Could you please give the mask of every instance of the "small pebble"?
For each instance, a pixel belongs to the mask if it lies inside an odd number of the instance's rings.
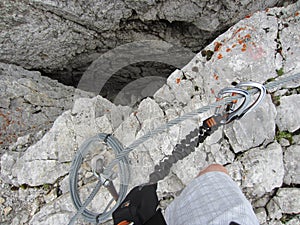
[[[9,207],[4,208],[4,216],[8,216],[11,211],[12,211],[12,207],[8,206]]]
[[[0,198],[0,205],[2,205],[5,201],[5,199],[1,197]]]

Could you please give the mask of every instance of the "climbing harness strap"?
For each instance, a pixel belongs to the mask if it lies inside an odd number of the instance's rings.
[[[266,89],[273,89],[288,82],[300,79],[300,73],[298,73],[269,83],[264,86],[256,83],[242,83],[233,88],[226,88],[221,91],[216,102],[174,119],[165,124],[160,126],[152,131],[147,133],[125,148],[122,145],[114,136],[105,134],[99,134],[86,140],[80,147],[73,160],[70,171],[70,192],[72,200],[77,212],[73,217],[69,224],[73,224],[80,215],[89,222],[97,224],[104,222],[110,219],[112,214],[121,203],[126,196],[128,185],[130,179],[128,154],[142,143],[154,136],[175,125],[180,123],[185,120],[193,117],[212,109],[216,109],[215,115],[205,120],[200,128],[192,131],[187,135],[186,139],[177,144],[174,149],[172,155],[168,157],[164,164],[164,161],[155,167],[155,171],[150,176],[149,183],[154,183],[164,178],[167,174],[173,164],[186,156],[190,153],[212,133],[220,126],[242,117],[247,113],[258,105],[264,96]],[[100,142],[104,142],[114,151],[115,157],[103,171],[102,173],[97,174],[98,181],[94,189],[83,204],[81,201],[78,192],[78,172],[84,157],[88,153],[90,145],[94,142]],[[95,213],[86,209],[87,205],[92,201],[101,186],[106,186],[111,193],[115,191],[112,181],[115,175],[111,168],[118,164],[119,170],[120,184],[117,201],[114,206],[109,209],[114,200],[113,198],[102,213]],[[249,106],[249,97],[259,92],[258,98]],[[232,96],[224,98],[221,95],[230,94],[231,92]],[[241,89],[249,86],[254,89],[248,90]],[[237,107],[237,100],[242,100],[242,103]]]

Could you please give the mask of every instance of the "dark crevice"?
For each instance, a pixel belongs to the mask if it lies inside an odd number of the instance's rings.
[[[300,190],[300,184],[297,184],[293,183],[289,184],[283,183],[284,184],[280,187],[283,188],[299,188]]]
[[[78,55],[78,59],[76,60],[77,55],[69,64],[69,68],[58,68],[57,70],[47,71],[42,69],[38,69],[44,77],[46,76],[59,81],[59,82],[69,86],[77,87],[78,84],[83,74],[93,61],[102,54],[118,46],[131,42],[133,36],[139,36],[148,39],[149,35],[153,37],[153,39],[165,41],[176,46],[178,46],[189,49],[196,54],[218,36],[229,28],[229,24],[226,28],[217,31],[213,33],[206,31],[200,29],[191,23],[180,21],[176,21],[170,22],[166,20],[162,19],[155,21],[143,21],[137,18],[136,14],[133,9],[131,17],[120,21],[119,28],[115,31],[110,31],[115,33],[115,45],[113,46],[109,43],[104,43],[104,47],[99,48],[99,47],[92,51]],[[139,77],[137,73],[133,72],[137,69],[133,69],[127,82],[123,82],[124,78],[118,71],[109,82],[114,81],[117,86],[124,86],[133,80],[134,80],[134,77]],[[156,68],[155,76],[168,77],[172,71],[171,65],[169,71],[165,71],[165,65],[162,65],[161,69],[159,69],[159,63],[157,63]],[[135,66],[140,67],[143,63],[142,61],[140,64],[128,66],[134,68]],[[208,51],[207,59],[210,59],[212,55]],[[92,53],[97,57],[89,57]],[[105,97],[105,91],[101,93]],[[143,77],[146,77],[145,73],[143,73]],[[111,91],[114,87],[110,86]],[[121,76],[121,80],[117,78]],[[79,58],[85,60],[78,60]]]
[[[300,135],[300,129],[296,130],[296,131],[291,134],[293,135]]]
[[[167,78],[173,71],[178,69],[173,66],[162,63],[156,62],[147,61],[145,62],[141,62],[129,65],[121,69],[111,76],[104,86],[100,91],[100,95],[108,99],[113,102],[123,105],[130,105],[134,104],[139,101],[148,96],[152,96],[158,89],[166,83]],[[137,102],[132,102],[136,100],[131,98],[136,98]]]

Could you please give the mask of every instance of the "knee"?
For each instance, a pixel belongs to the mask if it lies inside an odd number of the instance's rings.
[[[197,177],[206,174],[204,173],[213,172],[222,172],[228,175],[228,173],[227,169],[223,166],[219,164],[212,164],[210,165],[201,171],[200,172]]]

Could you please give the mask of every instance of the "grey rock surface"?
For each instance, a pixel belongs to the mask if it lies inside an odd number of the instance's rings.
[[[299,214],[300,210],[300,201],[298,196],[300,195],[300,190],[297,188],[280,188],[276,194],[276,196],[272,199],[279,207],[283,213],[294,214]]]
[[[284,176],[283,157],[281,146],[277,143],[273,143],[266,147],[262,148],[255,148],[241,155],[236,162],[241,167],[239,169],[241,174],[240,177],[241,188],[244,189],[247,194],[252,199],[257,199],[261,197],[265,194],[270,192],[276,188],[282,186]]]
[[[51,129],[34,145],[26,146],[30,137],[24,136],[1,157],[1,173],[2,177],[0,193],[5,202],[0,204],[1,210],[11,206],[11,211],[1,222],[10,224],[23,222],[31,224],[52,224],[56,220],[61,224],[67,224],[74,213],[67,186],[69,166],[73,156],[85,139],[101,132],[112,133],[125,147],[144,134],[177,117],[215,101],[216,94],[223,87],[231,86],[231,82],[254,80],[262,83],[300,72],[299,60],[288,65],[282,56],[275,53],[289,54],[285,48],[279,49],[278,45],[293,47],[293,36],[286,35],[284,40],[280,39],[285,29],[289,28],[290,33],[299,34],[299,20],[300,2],[285,8],[275,8],[256,13],[233,26],[199,53],[181,70],[176,70],[168,77],[167,82],[152,98],[146,98],[135,108],[116,106],[102,97],[76,99],[73,108],[61,114],[55,121]],[[276,105],[276,94],[281,98],[299,95],[299,81],[293,81],[283,86],[270,91],[262,105],[241,120],[219,129],[192,153],[172,167],[171,172],[164,180],[159,182],[159,198],[172,199],[208,164],[219,163],[226,165],[230,174],[256,208],[256,212],[262,224],[281,224],[286,215],[299,212],[299,200],[294,198],[299,195],[299,187],[282,187],[284,181],[293,185],[299,178],[297,163],[299,140],[298,130],[293,133],[293,141],[286,145],[281,145],[276,141],[275,126],[279,126],[275,116],[282,105]],[[214,108],[208,112],[187,120],[146,141],[129,154],[132,178],[129,187],[149,181],[148,176],[159,162],[172,152],[174,146],[205,119],[214,113]],[[93,147],[82,166],[79,182],[83,200],[92,190],[93,181],[90,160],[97,155],[101,155],[108,161],[114,157],[110,149],[103,145]],[[100,212],[109,200],[107,192],[101,190],[93,203],[91,203],[91,209]],[[146,6],[153,3],[130,1],[132,7]],[[299,51],[295,51],[289,57],[300,57]],[[21,151],[14,151],[14,146],[23,146]],[[38,101],[34,96],[30,96],[31,102]],[[279,24],[288,24],[278,30]],[[290,220],[291,224],[297,221],[296,217]],[[284,63],[283,75],[279,71]],[[118,187],[119,178],[114,181]],[[84,220],[78,223],[87,224]],[[16,191],[10,191],[12,186]],[[294,107],[287,104],[290,109]],[[241,142],[247,138],[246,143]]]
[[[17,66],[8,64],[0,63],[0,125],[1,129],[0,142],[0,146],[4,147],[15,142],[18,137],[25,135],[27,139],[38,139],[40,135],[35,135],[41,130],[45,131],[49,129],[57,117],[65,111],[71,108],[73,104],[75,89],[72,87],[65,86],[57,82],[46,77],[42,77],[40,73],[36,71],[29,71]],[[79,97],[86,97],[91,96],[91,94],[78,90],[76,95]],[[3,152],[0,149],[0,156]]]
[[[269,143],[274,139],[275,133],[275,124],[276,110],[274,105],[272,102],[270,95],[268,95],[264,100],[264,102],[256,109],[251,113],[250,113],[240,120],[234,121],[233,125],[228,127],[225,131],[225,133],[228,137],[231,145],[235,153],[241,152],[253,147],[259,146],[263,144],[265,145]]]
[[[18,186],[23,184],[27,184],[31,186],[38,186],[44,184],[54,184],[58,178],[63,177],[68,173],[71,162],[75,152],[74,152],[85,139],[95,135],[98,133],[109,133],[113,132],[113,124],[110,118],[114,117],[114,120],[118,120],[118,115],[112,113],[117,107],[102,97],[99,96],[92,99],[84,98],[78,99],[75,103],[72,110],[64,113],[54,122],[53,126],[47,134],[39,141],[34,145],[30,146],[21,157],[17,158],[14,166],[12,166],[13,157],[8,154],[3,155],[1,162],[2,168],[1,173],[11,180],[14,185]],[[119,115],[120,118],[126,118],[131,110],[127,107],[123,107],[123,111],[120,107],[117,109],[124,113]],[[102,116],[96,117],[96,115],[104,115]],[[110,111],[110,115],[106,113]],[[13,167],[13,170],[9,170]],[[102,107],[97,107],[99,105]]]
[[[67,1],[45,0],[13,1],[5,0],[1,2],[2,14],[0,24],[0,61],[19,65],[29,69],[41,70],[48,73],[52,72],[52,76],[68,82],[76,77],[78,73],[82,75],[82,69],[101,54],[122,44],[142,40],[162,40],[197,51],[205,46],[207,42],[218,35],[220,31],[224,30],[247,15],[259,10],[274,6],[283,2],[278,0],[257,1],[247,0],[242,2],[209,0],[199,3],[191,0],[177,1],[120,1],[97,1],[93,0],[83,1]]]
[[[300,95],[298,94],[299,95],[283,96],[280,100],[280,104],[277,109],[278,114],[276,120],[276,122],[278,126],[281,131],[285,131],[294,132],[300,128],[300,115],[298,109],[299,111],[300,105]]]
[[[299,216],[294,218],[293,218],[286,223],[286,224],[291,225],[295,225],[299,224],[300,220]]]
[[[278,204],[273,199],[272,198],[266,206],[268,214],[268,219],[273,222],[270,223],[274,223],[275,220],[276,222],[282,218],[283,214],[282,216],[282,211]]]
[[[260,224],[262,224],[266,221],[267,217],[267,214],[265,208],[259,208],[255,210],[255,214],[257,217]]]
[[[300,168],[299,164],[300,158],[300,146],[298,145],[294,145],[289,147],[284,151],[284,161],[285,173],[284,182],[287,184],[299,184],[300,182],[299,173],[300,175]]]

